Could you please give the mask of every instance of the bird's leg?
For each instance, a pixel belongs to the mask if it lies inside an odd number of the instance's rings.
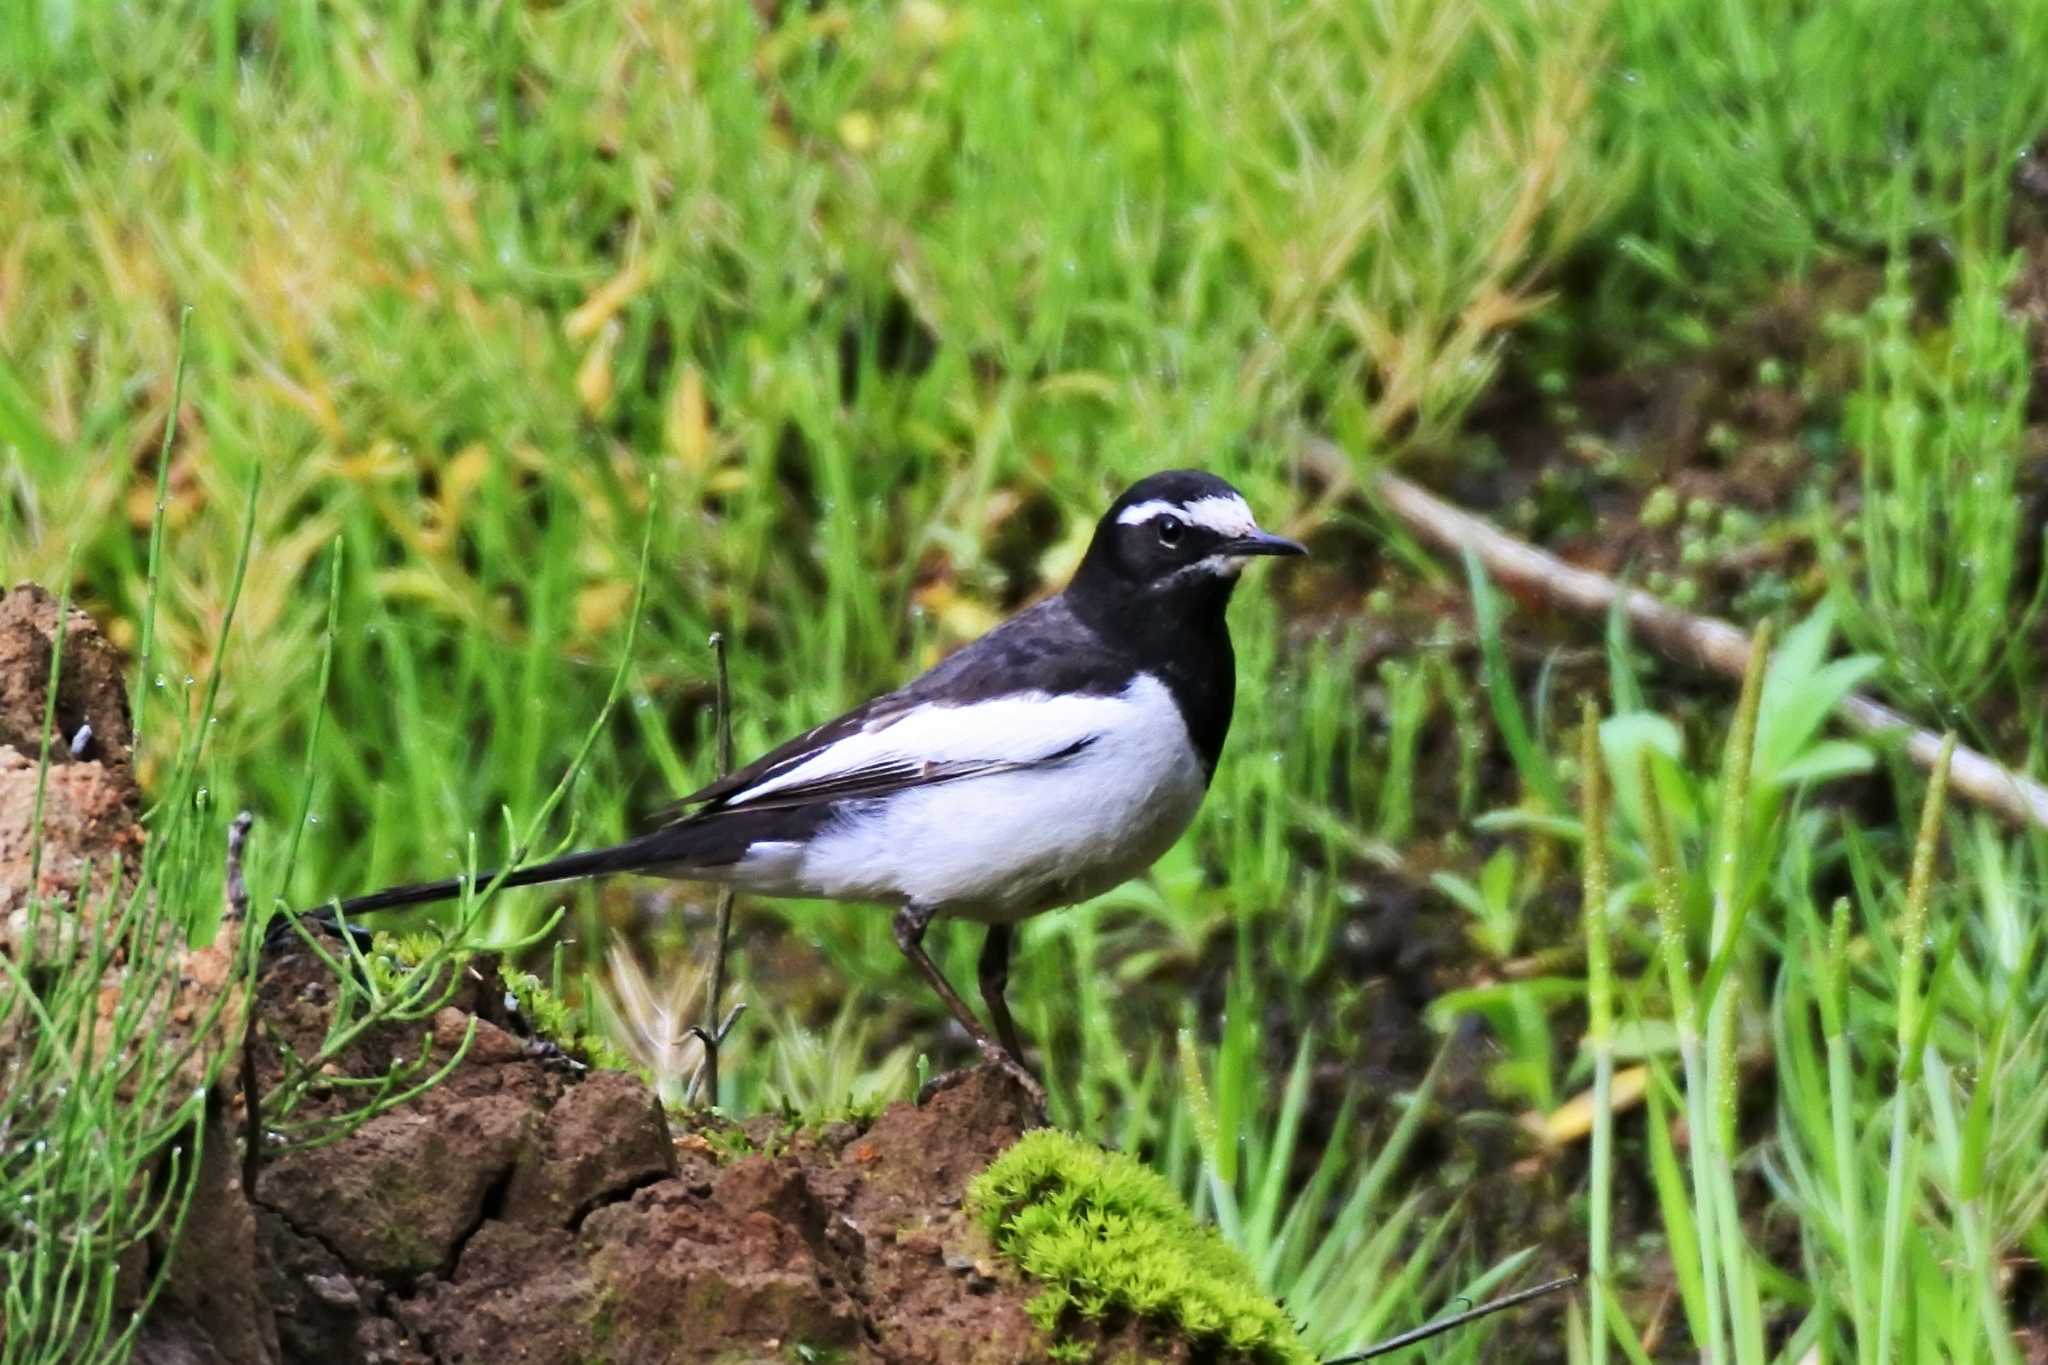
[[[1006,995],[1015,930],[1009,925],[993,924],[988,927],[978,963],[978,978],[981,995],[1002,1045],[1020,1063],[1024,1061],[1024,1051],[1007,1004]]]
[[[912,902],[899,909],[894,920],[894,935],[899,948],[939,996],[948,1009],[975,1042],[984,1059],[1002,1070],[1019,1084],[1042,1113],[1045,1109],[1046,1095],[1043,1087],[1020,1061],[990,1036],[969,1007],[924,950],[922,940],[937,907]]]

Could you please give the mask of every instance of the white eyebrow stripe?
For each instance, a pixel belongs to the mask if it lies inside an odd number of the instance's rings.
[[[1127,507],[1118,517],[1118,524],[1125,525],[1141,524],[1159,515],[1171,515],[1185,523],[1189,519],[1181,505],[1161,500],[1150,500]]]
[[[1157,499],[1135,504],[1122,511],[1118,518],[1119,525],[1141,524],[1163,513],[1227,536],[1247,535],[1258,529],[1250,509],[1241,497],[1215,493],[1182,505]]]

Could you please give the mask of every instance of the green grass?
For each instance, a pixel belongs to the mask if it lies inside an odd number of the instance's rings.
[[[1171,4],[692,6],[203,3],[128,11],[84,1],[11,7],[0,30],[0,572],[66,587],[139,656],[155,856],[203,887],[222,811],[256,811],[250,878],[263,907],[497,863],[517,849],[612,838],[713,771],[711,632],[728,635],[741,757],[887,687],[1065,577],[1107,495],[1149,469],[1196,463],[1239,481],[1266,519],[1316,536],[1316,562],[1252,578],[1233,613],[1243,683],[1233,739],[1197,830],[1146,879],[1025,929],[1012,997],[1043,1052],[1059,1123],[1144,1157],[1228,1237],[1324,1352],[1367,1345],[1520,1268],[1508,1253],[1556,1231],[1489,1228],[1462,1135],[1560,1115],[1587,1089],[1647,1088],[1642,1106],[1593,1122],[1594,1158],[1538,1147],[1525,1186],[1586,1238],[1608,1275],[1565,1347],[1634,1357],[1671,1291],[1663,1348],[1722,1340],[1728,1358],[2005,1359],[2047,1241],[2040,1180],[2042,845],[1952,813],[1924,899],[1927,963],[1898,934],[1923,779],[1823,730],[1826,701],[1859,684],[2038,768],[2048,732],[2030,667],[2029,334],[2010,311],[2014,158],[2048,127],[2048,8],[1679,0],[1574,10],[1519,0]],[[1855,532],[1825,541],[1755,698],[1755,747],[1723,745],[1737,704],[1612,642],[1606,678],[1552,656],[1507,599],[1414,553],[1300,453],[1310,434],[1482,491],[1518,471],[1445,457],[1504,366],[1574,378],[1615,358],[1691,356],[1740,308],[1790,281],[1889,263],[1877,299],[1828,327],[1859,364],[1812,375],[1861,497]],[[716,1097],[730,1109],[872,1107],[963,1056],[902,964],[879,910],[744,904],[733,982],[747,1004]],[[1367,1092],[1391,968],[1346,946],[1404,896],[1462,931],[1432,1021],[1477,1017],[1498,1057],[1483,1101],[1415,1073],[1403,1095]],[[520,942],[567,904],[555,956],[524,964],[594,1028],[587,974],[658,895],[665,966],[703,948],[708,892],[617,887],[492,898],[454,913],[492,942]],[[1579,906],[1579,686],[1605,695],[1600,747],[1612,790],[1606,905]],[[1385,631],[1408,597],[1472,589],[1478,625]],[[932,948],[955,979],[972,977],[976,936],[941,925]],[[203,935],[218,900],[195,889],[167,911]],[[1841,491],[1818,459],[1802,473],[1824,508]],[[1860,661],[1828,661],[1836,621]],[[1472,1359],[1471,1333],[1424,1350]]]
[[[149,1267],[151,1241],[174,1242],[194,1199],[208,1136],[219,1142],[223,1130],[205,1122],[209,1094],[232,1053],[220,1036],[243,1008],[234,995],[252,980],[251,938],[216,942],[228,990],[207,1001],[186,997],[186,931],[195,901],[209,889],[204,867],[209,805],[193,780],[211,721],[211,687],[193,725],[182,727],[173,745],[181,760],[170,775],[140,867],[81,865],[70,888],[45,893],[44,821],[68,632],[68,591],[59,601],[37,750],[27,886],[12,888],[8,943],[0,955],[0,1051],[5,1053],[7,1083],[0,1100],[0,1256],[6,1272],[0,1358],[14,1362],[124,1359],[169,1276],[169,1257]],[[249,544],[246,529],[227,608],[231,617]],[[152,718],[144,698],[132,714],[138,741]],[[123,1263],[141,1267],[140,1284],[120,1285]],[[154,580],[161,525],[153,528],[149,563]],[[154,591],[144,609],[146,642],[154,621]]]
[[[1916,325],[1911,268],[1902,245],[1891,250],[1884,292],[1851,328],[1864,353],[1865,376],[1846,409],[1847,434],[1866,455],[1862,471],[1863,507],[1853,527],[1867,572],[1854,579],[1866,589],[1857,595],[1843,574],[1845,615],[1863,638],[1893,660],[1904,685],[1952,704],[1965,704],[2016,667],[2039,600],[2015,614],[2007,606],[2023,590],[2021,562],[2040,532],[2022,525],[2022,500],[2016,482],[2023,464],[2030,365],[2026,325],[2006,306],[2023,258],[2003,245],[2001,230],[1961,232],[1955,286],[1946,317]]]
[[[1541,251],[1493,238],[1504,176],[1526,150],[1483,78],[1512,68],[1516,117],[1552,122],[1572,48],[1545,48],[1533,13],[1497,29],[1477,6],[1410,6],[1361,31],[1327,8],[1271,30],[1255,16],[1130,10],[830,11],[763,35],[745,5],[629,26],[598,5],[516,13],[451,31],[425,6],[380,26],[309,8],[240,11],[223,3],[203,26],[168,13],[138,28],[84,5],[64,42],[17,14],[3,111],[47,131],[0,148],[24,281],[0,333],[5,439],[34,495],[0,509],[14,572],[48,578],[75,552],[87,604],[119,621],[137,616],[139,520],[178,306],[193,308],[194,411],[171,474],[165,686],[200,673],[225,571],[220,526],[258,468],[266,470],[244,633],[231,643],[217,791],[267,812],[297,804],[260,756],[305,744],[329,544],[342,541],[341,614],[308,828],[287,894],[302,900],[447,868],[500,805],[531,811],[601,693],[641,519],[654,517],[657,576],[628,714],[598,747],[576,812],[590,833],[611,833],[704,773],[709,632],[730,632],[746,751],[888,685],[1072,567],[1095,508],[1120,482],[1167,463],[1199,463],[1239,479],[1275,519],[1297,506],[1292,451],[1310,401],[1363,434],[1456,415]],[[1421,48],[1458,59],[1417,73],[1408,103],[1363,129],[1335,114]],[[1557,191],[1532,192],[1523,230],[1584,220],[1586,192],[1560,170]],[[1386,363],[1323,365],[1348,330],[1386,331]],[[1445,262],[1429,225],[1447,216],[1481,234]],[[1463,150],[1454,169],[1432,166],[1416,120]],[[1069,86],[1149,93],[1133,107],[1069,98]],[[1415,231],[1386,232],[1386,215],[1411,202]]]
[[[1813,730],[1830,697],[1868,673],[1867,659],[1823,664],[1829,620],[1824,611],[1767,656],[1761,639],[1723,753],[1718,783],[1666,746],[1679,736],[1614,716],[1578,758],[1582,781],[1608,768],[1619,821],[1591,794],[1582,823],[1513,819],[1508,825],[1574,840],[1588,864],[1587,989],[1596,1004],[1585,1044],[1597,1088],[1612,1092],[1616,1032],[1637,1035],[1650,1076],[1650,1173],[1691,1335],[1718,1359],[1757,1361],[1799,1358],[2017,1360],[2005,1280],[2013,1256],[2032,1257],[2048,1189],[2029,1153],[2048,1137],[2048,1107],[2026,1092],[2039,1028],[2035,1002],[2048,984],[2034,962],[2037,933],[2014,922],[2014,863],[2038,857],[2039,841],[2010,841],[1980,819],[1958,877],[1938,880],[1947,755],[1928,786],[1916,831],[1878,831],[1809,803],[1813,784],[1868,762]],[[1589,1233],[1596,1269],[1608,1256],[1614,1135],[1597,1136]],[[1765,1056],[1775,1081],[1770,1140],[1749,1142],[1750,1074]],[[1819,887],[1845,876],[1857,890],[1824,913],[1815,898]],[[1635,969],[1622,970],[1605,939],[1642,942]],[[1786,1261],[1772,1225],[1797,1229],[1796,1255]],[[1684,1112],[1684,1153],[1671,1144],[1669,1122]],[[1624,876],[1607,895],[1609,865]]]
[[[1945,236],[1997,218],[2006,202],[2008,170],[2038,139],[2048,98],[2048,15],[2033,5],[1947,5],[1861,0],[1822,5],[1665,0],[1613,8],[1612,78],[1601,85],[1603,132],[1630,166],[1629,192],[1611,219],[1608,269],[1593,290],[1610,326],[1624,321],[1658,339],[1698,339],[1711,320],[1702,313],[1766,281],[1883,248],[1899,233]]]

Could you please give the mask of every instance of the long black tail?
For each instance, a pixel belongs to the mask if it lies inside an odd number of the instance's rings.
[[[511,870],[498,885],[503,889],[563,881],[588,876],[675,866],[678,852],[672,830],[661,830],[606,848],[575,853],[543,863]],[[340,902],[338,914],[345,919],[369,912],[456,899],[473,880],[466,876],[388,888]],[[479,889],[488,885],[499,875],[493,871],[477,873],[473,882]]]

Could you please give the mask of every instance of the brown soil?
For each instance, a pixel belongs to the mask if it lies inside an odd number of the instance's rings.
[[[590,1072],[519,1034],[492,986],[494,967],[481,961],[467,990],[435,1019],[429,1042],[437,1058],[451,1053],[474,1018],[476,1038],[455,1074],[413,1103],[373,1119],[341,1143],[266,1160],[253,1203],[263,1307],[273,1318],[280,1360],[353,1362],[588,1361],[710,1362],[801,1359],[800,1347],[848,1361],[1006,1362],[1042,1358],[1045,1343],[1023,1312],[1034,1291],[1000,1263],[959,1207],[965,1182],[1026,1128],[1030,1116],[1002,1078],[979,1071],[922,1107],[899,1104],[874,1121],[789,1130],[780,1120],[670,1124],[648,1090],[621,1072]],[[265,974],[257,1015],[277,1036],[304,1050],[325,1034],[333,984],[317,958],[297,952]],[[371,1076],[420,1043],[416,1032],[396,1027],[369,1036],[343,1070]],[[275,1079],[275,1047],[259,1045],[258,1079]]]
[[[0,595],[0,952],[10,949],[25,926],[20,917],[34,869],[43,895],[73,897],[90,869],[94,891],[104,890],[117,864],[132,873],[139,859],[142,839],[135,820],[140,800],[129,763],[132,738],[121,658],[89,616],[72,609],[66,621],[41,818],[42,848],[38,865],[30,834],[35,828],[38,774],[59,610],[57,601],[37,585],[23,585]]]
[[[474,1020],[475,1038],[454,1074],[414,1102],[370,1120],[341,1143],[266,1159],[251,1200],[233,1170],[211,1169],[200,1202],[219,1212],[191,1225],[177,1253],[182,1273],[147,1331],[137,1360],[422,1365],[432,1362],[662,1362],[836,1361],[992,1365],[1045,1360],[1048,1343],[1024,1311],[1037,1290],[1001,1260],[961,1207],[964,1185],[1033,1121],[1023,1099],[1000,1073],[978,1069],[924,1105],[897,1104],[872,1121],[796,1127],[773,1115],[741,1125],[710,1118],[671,1123],[644,1085],[621,1072],[593,1072],[519,1033],[495,986],[495,964],[480,959],[466,989],[434,1019],[426,1041],[436,1060],[451,1055]],[[333,980],[312,954],[292,953],[265,973],[256,1014],[273,1035],[303,1049],[316,1045],[328,1026]],[[1156,1323],[1125,1321],[1102,1333],[1105,1360],[1134,1349],[1146,1360],[1192,1361],[1189,1346]],[[422,1040],[397,1026],[369,1035],[342,1070],[375,1076]],[[257,1046],[258,1082],[277,1078],[275,1045]]]
[[[0,595],[0,952],[35,985],[98,949],[97,920],[130,904],[142,853],[141,799],[131,765],[133,736],[120,655],[88,615],[72,609],[62,620],[61,659],[57,659],[60,612],[58,601],[33,584]],[[120,1015],[140,1010],[168,1054],[184,1058],[179,1074],[199,1083],[215,1054],[216,1039],[194,1036],[217,1021],[224,1037],[239,1025],[239,998],[231,995],[218,1022],[210,1006],[235,988],[231,979],[236,937],[223,933],[208,947],[187,950],[166,925],[139,916],[128,932],[155,934],[151,941],[175,955],[175,971],[165,971],[147,1000],[125,988],[132,937],[110,945],[102,961],[97,1013],[82,1027],[78,1045],[104,1057],[118,1038],[129,1036]],[[4,1075],[28,1025],[26,1012],[16,1011],[0,1024],[0,1075]],[[123,1073],[120,1094],[130,1098],[141,1084],[133,1068]],[[54,712],[49,704],[53,658],[58,676]],[[48,770],[40,763],[48,733]],[[40,908],[30,906],[32,881]]]

